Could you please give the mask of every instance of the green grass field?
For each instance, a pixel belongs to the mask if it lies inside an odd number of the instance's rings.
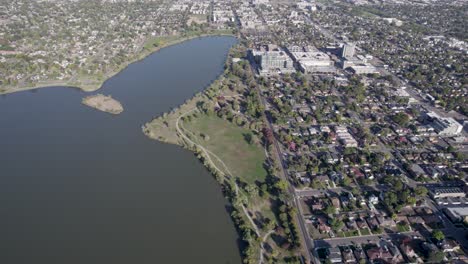
[[[252,184],[258,180],[263,182],[267,174],[263,166],[266,157],[263,148],[258,145],[248,143],[244,138],[244,134],[251,132],[246,129],[237,126],[216,116],[210,116],[199,114],[190,121],[184,121],[183,126],[196,136],[196,141],[200,144],[223,160],[223,161],[234,176],[238,177],[248,183]],[[208,135],[209,139],[205,140],[200,136],[201,134]]]

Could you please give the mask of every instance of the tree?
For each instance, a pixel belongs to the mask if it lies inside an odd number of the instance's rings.
[[[405,126],[408,123],[409,119],[408,115],[402,112],[400,112],[392,116],[392,119],[393,121],[401,126]]]
[[[332,205],[328,205],[325,209],[326,214],[331,215],[336,213],[336,208]]]
[[[349,186],[351,183],[351,179],[349,177],[345,176],[344,176],[342,181],[342,185],[345,186]]]
[[[268,231],[272,230],[276,227],[276,223],[275,222],[268,218],[265,219],[264,227],[266,231]]]
[[[407,204],[412,205],[416,204],[417,200],[415,197],[411,196],[412,197],[408,197],[407,200]]]
[[[335,218],[333,218],[330,225],[331,225],[332,229],[336,232],[342,228],[343,228],[344,224],[342,220]]]
[[[248,194],[252,197],[257,197],[259,195],[259,191],[257,187],[254,185],[251,184],[247,185],[245,189]]]
[[[433,238],[437,240],[438,241],[440,241],[444,239],[445,237],[445,236],[441,230],[434,230],[432,234]]]
[[[446,151],[450,153],[454,153],[456,150],[453,146],[449,145],[446,149]]]
[[[269,146],[270,145],[273,144],[274,140],[274,136],[272,131],[269,129],[265,127],[262,131],[264,136],[265,140]]]
[[[288,186],[288,182],[284,180],[279,180],[279,181],[275,183],[275,187],[281,191],[285,191],[286,190]]]
[[[429,257],[428,259],[429,263],[442,263],[445,257],[445,256],[444,252],[440,251],[432,251],[429,253]]]
[[[253,137],[251,133],[245,133],[243,134],[244,138],[248,144],[252,144],[253,140]]]
[[[417,186],[415,189],[415,194],[418,196],[426,196],[428,192],[427,188],[423,186]]]

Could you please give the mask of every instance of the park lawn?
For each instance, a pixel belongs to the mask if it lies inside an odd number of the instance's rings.
[[[174,36],[163,36],[152,38],[146,41],[146,42],[144,45],[145,49],[150,50],[168,45],[168,43],[170,43],[179,40],[177,39],[181,39],[181,36],[177,35],[172,35]]]
[[[190,121],[183,122],[184,127],[197,136],[197,142],[216,155],[224,162],[233,175],[250,184],[254,184],[257,181],[264,181],[267,174],[266,170],[262,167],[266,157],[263,147],[255,144],[249,144],[244,138],[244,134],[251,133],[250,130],[240,127],[216,116],[212,115],[199,114]],[[201,138],[200,134],[208,135],[210,139],[206,140]]]

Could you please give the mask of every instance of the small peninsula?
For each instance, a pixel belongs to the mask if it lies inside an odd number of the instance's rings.
[[[121,103],[110,96],[107,96],[102,94],[98,94],[96,95],[88,96],[84,98],[83,97],[82,103],[88,106],[96,109],[101,111],[113,114],[119,114],[123,111],[123,107]]]

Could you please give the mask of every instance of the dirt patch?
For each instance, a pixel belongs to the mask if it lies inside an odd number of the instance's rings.
[[[97,95],[90,96],[83,98],[82,103],[88,106],[96,109],[101,111],[113,114],[119,114],[123,111],[123,107],[121,103],[110,96],[106,96],[101,94],[97,94]]]

